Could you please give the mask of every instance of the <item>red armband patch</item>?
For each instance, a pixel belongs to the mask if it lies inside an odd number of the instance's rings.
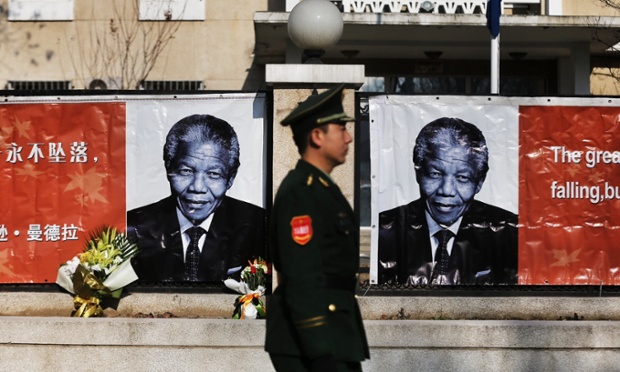
[[[313,232],[312,227],[312,221],[309,215],[305,215],[303,216],[297,216],[292,219],[290,223],[292,228],[291,233],[292,238],[297,244],[301,245],[305,245],[311,240]]]

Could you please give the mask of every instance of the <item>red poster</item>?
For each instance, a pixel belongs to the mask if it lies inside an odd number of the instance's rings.
[[[105,223],[123,230],[125,225],[125,103],[62,103],[58,104],[7,104],[0,107],[0,283],[54,283],[59,265],[81,251],[90,232]]]
[[[620,107],[582,107],[522,106],[520,110],[519,215],[519,284],[561,284],[620,285],[620,179]]]

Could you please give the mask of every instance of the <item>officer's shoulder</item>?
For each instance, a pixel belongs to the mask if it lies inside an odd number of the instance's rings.
[[[311,170],[299,169],[293,169],[287,176],[283,182],[283,184],[287,184],[292,187],[309,188],[315,187],[320,185],[324,187],[328,187],[329,185],[324,176],[319,174]]]
[[[278,193],[280,198],[284,198],[290,201],[295,201],[299,202],[304,201],[313,200],[320,195],[327,189],[319,178],[322,177],[325,183],[324,176],[319,175],[315,172],[301,169],[295,169],[288,174],[279,187]]]

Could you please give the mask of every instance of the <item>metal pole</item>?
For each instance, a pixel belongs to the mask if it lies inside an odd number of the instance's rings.
[[[490,86],[491,94],[499,94],[500,86],[500,46],[499,42],[500,36],[499,34],[496,38],[491,38],[491,81]]]

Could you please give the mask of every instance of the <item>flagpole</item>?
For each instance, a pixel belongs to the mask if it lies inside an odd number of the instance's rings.
[[[491,77],[490,82],[491,94],[499,94],[500,84],[500,45],[499,41],[500,37],[499,34],[496,38],[491,37]]]
[[[487,3],[486,15],[487,21],[487,26],[491,34],[491,52],[490,93],[493,94],[499,94],[500,86],[500,19],[502,12],[502,0],[488,0]]]

